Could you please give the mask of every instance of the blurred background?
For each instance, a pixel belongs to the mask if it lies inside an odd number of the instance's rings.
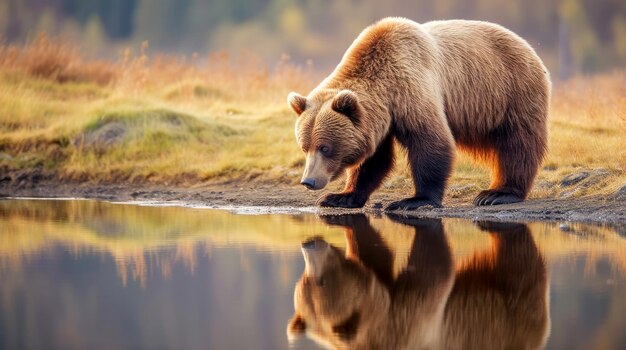
[[[317,70],[328,70],[335,66],[346,48],[365,26],[385,16],[403,16],[421,22],[438,19],[462,18],[492,21],[504,25],[528,40],[544,60],[551,71],[554,79],[565,79],[574,75],[600,72],[614,69],[626,64],[626,0],[449,0],[427,1],[401,0],[369,1],[359,0],[333,1],[329,0],[0,0],[0,35],[6,43],[22,43],[32,40],[42,31],[74,41],[89,55],[107,58],[118,57],[123,47],[137,47],[146,40],[150,51],[189,55],[220,51],[253,53],[270,65],[288,56],[295,64],[310,64]]]

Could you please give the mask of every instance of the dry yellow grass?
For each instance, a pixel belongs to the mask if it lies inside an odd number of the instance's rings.
[[[293,140],[294,115],[284,103],[288,91],[308,92],[323,75],[292,64],[285,58],[272,68],[260,62],[250,52],[233,55],[218,53],[203,57],[148,56],[146,43],[135,53],[128,49],[112,61],[87,59],[72,45],[43,35],[26,46],[0,45],[0,169],[6,174],[16,170],[37,170],[50,177],[71,181],[154,183],[170,185],[194,185],[213,181],[243,180],[296,182],[303,163],[303,156]],[[593,77],[581,77],[555,86],[550,123],[550,151],[531,197],[610,193],[626,183],[626,78],[624,70]],[[458,158],[449,193],[453,197],[463,198],[488,185],[488,171],[461,154]],[[386,188],[399,188],[411,186],[403,162],[385,184]],[[555,185],[565,175],[586,170],[593,174],[575,187],[561,188]]]

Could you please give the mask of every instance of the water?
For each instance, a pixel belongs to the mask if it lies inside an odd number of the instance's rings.
[[[294,214],[238,215],[216,210],[168,207],[153,207],[86,201],[0,200],[0,349],[279,349],[283,348],[318,349],[318,343],[364,345],[392,348],[424,346],[433,347],[531,347],[544,345],[550,349],[626,349],[626,238],[615,229],[583,225],[474,223],[461,220],[424,221],[362,215],[322,218],[309,213]],[[308,278],[298,283],[305,269],[304,252],[308,260]],[[296,311],[294,307],[294,291],[299,295]],[[289,344],[287,330],[289,324],[293,341]],[[344,259],[347,247],[352,260]],[[308,336],[297,336],[304,329]]]

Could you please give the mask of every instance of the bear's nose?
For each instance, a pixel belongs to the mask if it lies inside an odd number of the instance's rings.
[[[310,178],[306,178],[302,180],[301,183],[303,185],[309,189],[314,189],[315,185],[315,179]]]
[[[328,244],[326,242],[322,237],[316,236],[314,236],[301,243],[301,248],[308,250],[312,250],[318,247],[324,246]]]

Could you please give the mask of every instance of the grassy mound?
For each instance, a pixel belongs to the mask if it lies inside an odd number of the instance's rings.
[[[244,132],[213,120],[203,121],[192,115],[163,108],[135,108],[107,110],[96,113],[73,139],[73,151],[65,165],[66,172],[70,177],[79,179],[90,178],[94,175],[92,169],[98,169],[96,180],[134,181],[151,179],[161,181],[182,176],[180,180],[198,180],[206,166],[215,160],[215,155],[219,154],[219,149],[233,138],[243,137]]]

